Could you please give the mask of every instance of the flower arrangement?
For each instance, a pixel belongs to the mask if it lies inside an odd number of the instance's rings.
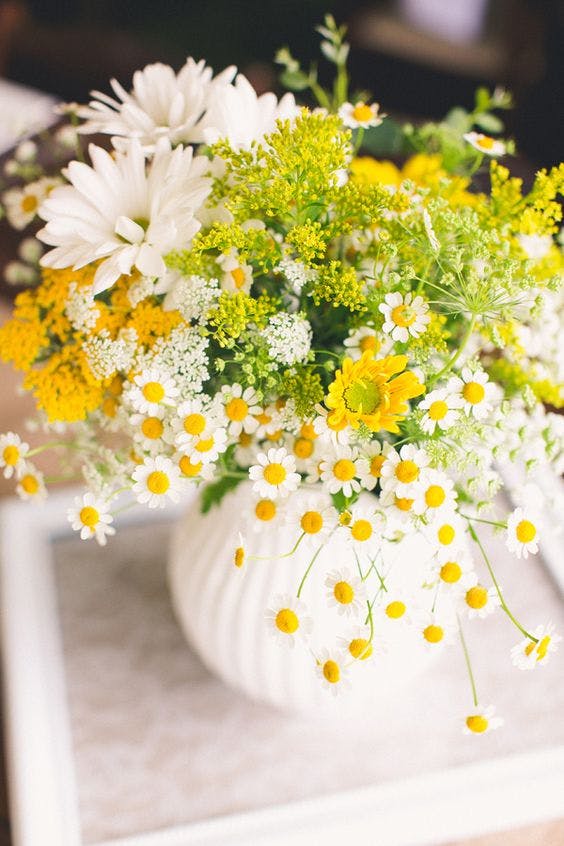
[[[529,630],[507,605],[479,531],[483,523],[495,526],[517,557],[537,554],[543,504],[529,492],[520,507],[505,515],[494,498],[502,486],[498,462],[564,467],[563,384],[564,362],[558,340],[564,310],[561,287],[564,259],[558,239],[564,166],[538,173],[528,193],[499,160],[514,149],[497,135],[504,129],[496,112],[511,105],[507,92],[479,90],[474,111],[454,110],[443,123],[395,127],[405,153],[403,166],[364,153],[386,117],[365,93],[349,97],[345,31],[328,16],[321,31],[323,54],[336,68],[334,88],[328,91],[284,49],[277,56],[286,86],[312,95],[316,108],[299,107],[292,94],[257,96],[246,78],[230,67],[215,77],[203,61],[188,60],[179,73],[157,63],[135,73],[131,92],[112,81],[114,97],[95,92],[90,106],[68,106],[72,124],[59,131],[58,143],[77,143],[78,156],[55,177],[41,172],[31,143],[22,144],[7,169],[27,183],[3,193],[6,215],[21,230],[38,215],[44,223],[37,236],[47,251],[27,238],[11,280],[30,282],[40,265],[38,282],[17,296],[13,317],[0,330],[0,355],[24,373],[23,387],[34,394],[43,427],[56,435],[34,450],[12,431],[0,436],[0,466],[24,499],[41,500],[50,481],[31,462],[44,449],[57,449],[66,471],[78,467],[88,490],[68,513],[79,536],[104,544],[112,533],[116,502],[126,491],[150,508],[160,508],[192,485],[202,485],[205,511],[245,479],[253,486],[252,520],[262,532],[286,524],[295,548],[309,543],[312,559],[293,596],[275,598],[265,613],[272,633],[283,643],[308,642],[314,625],[307,611],[307,579],[319,550],[337,534],[347,538],[351,558],[326,575],[327,599],[335,608],[335,642],[313,650],[312,669],[328,689],[336,693],[373,653],[376,637],[409,619],[416,638],[435,651],[458,635],[469,669],[474,701],[463,721],[466,732],[481,734],[502,722],[478,698],[462,628],[466,619],[502,610],[523,638],[513,651],[514,664],[528,670],[546,663],[559,640],[549,623]],[[381,553],[382,543],[419,535],[432,561],[424,576],[399,594]],[[253,564],[252,537],[239,537],[233,545],[233,577]],[[87,163],[81,151],[81,137],[96,132],[112,138],[110,151],[90,144]],[[338,639],[342,619],[357,623],[352,636]]]

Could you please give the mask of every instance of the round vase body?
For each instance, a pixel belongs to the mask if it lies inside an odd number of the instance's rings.
[[[315,625],[307,643],[298,637],[291,649],[272,636],[266,614],[277,594],[295,595],[301,580],[319,544],[301,543],[293,555],[280,558],[294,546],[298,535],[287,527],[264,524],[257,533],[251,484],[244,483],[222,500],[221,504],[203,516],[198,497],[181,519],[173,532],[169,560],[169,580],[175,613],[188,642],[209,670],[230,686],[255,699],[292,712],[330,712],[334,708],[353,710],[386,706],[433,661],[436,650],[426,648],[421,633],[406,620],[391,621],[382,613],[374,613],[374,654],[367,660],[354,660],[345,653],[350,685],[341,685],[338,698],[323,686],[314,659],[324,647],[334,651],[356,626],[364,624],[366,607],[357,618],[340,616],[335,605],[330,605],[325,579],[332,570],[356,566],[354,556],[340,529],[330,538],[317,557],[301,594]],[[395,543],[384,543],[382,558],[390,598],[413,593],[413,587],[422,584],[432,551],[419,534]],[[251,558],[240,568],[234,567],[234,553],[242,533]],[[361,505],[375,504],[371,494],[362,494]]]

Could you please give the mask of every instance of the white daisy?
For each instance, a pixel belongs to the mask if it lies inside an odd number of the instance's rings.
[[[336,696],[343,690],[350,688],[350,684],[349,671],[345,664],[344,657],[340,652],[324,649],[319,652],[316,664],[316,670],[324,689]]]
[[[256,440],[252,435],[242,430],[238,437],[234,455],[235,460],[239,467],[247,469],[255,462],[258,449]]]
[[[156,414],[148,415],[139,413],[130,415],[129,421],[133,429],[132,435],[135,442],[139,444],[143,449],[153,453],[162,451],[165,438],[168,440],[168,427],[164,419],[164,412],[161,408]]]
[[[462,604],[466,611],[469,619],[477,617],[484,618],[488,616],[496,610],[502,604],[497,590],[493,585],[488,588],[478,581],[478,578],[475,573],[471,578],[468,579],[462,599]]]
[[[151,508],[164,507],[168,498],[177,503],[179,496],[179,492],[181,485],[180,469],[168,458],[160,455],[155,458],[147,457],[141,465],[137,466],[132,475],[134,483],[133,490],[140,504],[146,504]]]
[[[221,289],[236,293],[240,292],[248,294],[250,291],[253,279],[253,267],[239,259],[237,248],[231,248],[228,252],[219,256],[216,261],[223,272],[220,281]]]
[[[367,326],[363,326],[354,330],[350,330],[349,337],[345,339],[344,343],[348,356],[354,361],[359,360],[364,352],[368,350],[372,350],[375,356],[385,357],[391,350],[392,346],[391,339],[379,335],[374,328]]]
[[[559,635],[555,633],[555,625],[549,622],[546,626],[540,625],[533,630],[532,634],[536,641],[527,638],[512,648],[511,653],[512,663],[520,669],[527,670],[532,670],[538,665],[543,665],[547,663],[551,654],[558,649],[557,645],[563,639]]]
[[[289,505],[286,516],[286,521],[288,526],[296,536],[303,533],[304,535],[303,541],[310,541],[316,545],[322,544],[337,526],[337,513],[329,497],[312,492],[293,497]]]
[[[137,411],[144,414],[157,414],[162,407],[174,405],[179,392],[174,379],[167,374],[155,369],[149,369],[134,377],[134,385],[126,393],[126,398]]]
[[[164,139],[158,142],[152,162],[147,166],[139,141],[129,140],[123,152],[114,157],[94,144],[89,147],[92,166],[76,161],[71,162],[64,173],[71,184],[55,188],[38,212],[47,223],[37,234],[41,241],[55,248],[41,257],[41,264],[47,267],[76,269],[102,259],[95,273],[93,290],[96,294],[112,286],[121,274],[129,275],[135,267],[143,276],[160,277],[166,272],[163,256],[176,248],[185,249],[201,226],[194,215],[210,191],[210,181],[203,176],[208,171],[208,160],[204,157],[193,157],[192,148],[177,147],[173,152],[168,141]]]
[[[270,448],[266,454],[262,452],[257,455],[257,463],[249,468],[249,478],[254,482],[253,490],[260,495],[268,498],[286,497],[297,488],[301,478],[295,471],[295,461],[293,456],[289,455],[285,448]]]
[[[395,449],[390,448],[381,469],[381,483],[384,490],[393,490],[398,497],[411,497],[414,489],[414,484],[418,482],[422,472],[427,466],[429,462],[429,458],[426,452],[413,444],[404,444],[398,453]]]
[[[329,605],[336,607],[340,615],[357,615],[366,609],[366,589],[359,576],[349,568],[343,568],[329,572],[324,583],[327,589],[327,597]]]
[[[204,397],[197,397],[181,403],[176,410],[176,415],[172,422],[172,427],[175,433],[175,443],[178,448],[182,449],[193,444],[207,430],[216,426],[219,422],[216,415],[209,402]]]
[[[183,448],[185,453],[190,457],[192,461],[201,461],[206,464],[216,461],[220,454],[224,453],[228,446],[227,433],[226,428],[212,424],[197,437],[185,444]]]
[[[216,87],[228,84],[235,74],[235,67],[229,67],[212,80],[213,71],[202,60],[196,63],[190,56],[177,75],[170,66],[158,63],[148,65],[134,74],[132,90],[128,93],[114,78],[110,82],[117,99],[97,91],[90,92],[93,99],[88,106],[80,106],[77,110],[78,116],[87,122],[78,129],[82,133],[103,133],[118,137],[114,139],[115,147],[121,150],[126,142],[122,139],[137,138],[146,152],[152,152],[161,137],[168,138],[172,144],[203,141],[199,124],[208,104],[211,93]]]
[[[395,525],[401,530],[405,530],[410,523],[411,525],[416,517],[413,509],[414,499],[412,496],[399,496],[393,488],[383,489],[380,495],[380,504],[385,510],[386,516],[391,526]]]
[[[278,411],[275,405],[268,405],[261,410],[256,416],[257,421],[259,425],[254,434],[259,441],[266,438],[271,439],[278,436],[280,432],[280,421]]]
[[[338,113],[344,125],[350,128],[366,128],[379,126],[387,115],[379,112],[380,107],[378,103],[367,104],[362,101],[358,101],[354,104],[347,102],[343,103],[340,107]]]
[[[480,152],[492,157],[497,157],[505,155],[507,149],[505,143],[501,140],[492,138],[482,133],[471,131],[463,135],[463,138],[473,147]]]
[[[47,491],[44,480],[44,475],[30,463],[25,462],[18,470],[18,483],[16,487],[16,492],[22,500],[35,501],[43,501],[47,496]]]
[[[375,440],[367,444],[362,446],[362,453],[357,463],[358,476],[363,487],[367,490],[373,490],[380,479],[382,474],[382,467],[386,459],[388,453],[389,445]]]
[[[43,177],[38,180],[27,184],[22,188],[13,188],[6,191],[2,196],[2,201],[4,205],[7,219],[11,226],[18,230],[24,229],[36,216],[42,203],[56,186],[60,185],[60,179]]]
[[[385,517],[371,508],[357,505],[350,509],[346,527],[346,540],[357,553],[363,552],[372,556],[381,545],[383,534],[386,524]]]
[[[89,492],[80,497],[75,497],[74,506],[67,510],[67,517],[73,529],[80,532],[81,539],[95,538],[101,546],[106,545],[107,537],[115,534],[115,528],[110,525],[114,519],[109,511],[107,501],[96,497],[93,493]]]
[[[307,638],[313,627],[313,621],[308,612],[307,607],[304,602],[289,594],[281,594],[274,597],[265,617],[270,632],[281,645],[293,648],[297,637]]]
[[[437,427],[442,431],[446,431],[452,427],[457,422],[459,415],[459,411],[463,405],[463,400],[461,396],[451,392],[446,388],[442,388],[430,392],[419,404],[418,409],[426,412],[420,422],[421,429],[427,434],[433,434]]]
[[[462,399],[462,405],[466,413],[478,420],[484,419],[492,410],[496,387],[489,380],[488,374],[481,370],[473,370],[465,366],[461,372],[461,378],[454,376],[448,381],[447,390],[453,394],[458,394]]]
[[[510,551],[516,554],[518,558],[527,558],[529,554],[535,555],[538,551],[538,525],[537,516],[519,507],[515,509],[509,517],[507,522],[506,545]]]
[[[417,619],[415,624],[421,636],[425,648],[432,651],[443,648],[446,645],[452,643],[454,638],[455,628],[454,624],[452,620],[436,613],[420,611],[416,615]]]
[[[462,550],[455,550],[452,555],[445,560],[439,561],[435,561],[431,575],[432,580],[438,580],[443,588],[451,591],[460,592],[478,583],[473,568],[473,562],[466,552]],[[469,601],[474,601],[472,596]],[[490,598],[488,595],[488,602]]]
[[[191,456],[184,453],[179,453],[176,458],[176,462],[179,468],[181,476],[186,479],[195,479],[209,481],[214,479],[216,471],[216,465],[212,462],[205,463],[193,455]]]
[[[223,406],[223,410],[228,422],[228,431],[230,435],[237,437],[244,431],[249,435],[257,431],[259,424],[255,415],[260,414],[261,410],[256,392],[252,387],[248,387],[244,390],[238,382],[232,385],[226,385],[222,387],[220,397]]]
[[[430,320],[429,307],[421,296],[415,296],[410,292],[403,297],[400,292],[394,292],[386,295],[384,302],[380,304],[379,309],[384,316],[383,332],[390,335],[393,340],[406,343],[410,335],[417,338],[424,332]]]
[[[440,471],[427,468],[422,472],[418,481],[414,486],[412,494],[414,499],[413,510],[416,515],[425,514],[432,519],[442,510],[454,511],[456,503],[456,493],[452,479]]]
[[[440,512],[432,522],[426,527],[425,532],[427,538],[440,562],[450,560],[454,551],[458,551],[463,544],[466,528],[463,522],[455,512],[445,513]]]
[[[349,444],[351,431],[349,426],[344,421],[336,427],[334,424],[330,423],[330,412],[320,406],[316,406],[316,410],[320,412],[313,422],[316,433],[323,443],[335,446],[345,446]]]
[[[4,477],[8,479],[24,465],[25,458],[29,450],[29,445],[21,440],[20,436],[10,431],[4,434],[0,435],[0,468],[4,468]]]
[[[412,596],[407,594],[405,590],[395,588],[388,591],[384,591],[381,596],[379,603],[376,609],[378,616],[388,626],[401,624],[412,624],[413,601]]]
[[[387,645],[381,635],[371,639],[369,627],[362,625],[355,625],[348,630],[345,636],[341,636],[337,638],[337,643],[342,650],[355,660],[365,661],[378,654],[384,654],[387,650]]]
[[[495,716],[495,708],[493,705],[481,706],[478,704],[465,716],[464,721],[463,733],[468,735],[477,734],[482,734],[496,729],[503,725],[504,719]]]
[[[356,463],[358,457],[356,450],[348,446],[338,446],[320,461],[321,480],[328,493],[333,494],[342,491],[347,498],[360,491],[360,483],[357,479],[358,471]]]

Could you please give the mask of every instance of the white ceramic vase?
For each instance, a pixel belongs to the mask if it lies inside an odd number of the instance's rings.
[[[256,700],[293,712],[332,711],[334,701],[340,709],[355,710],[389,704],[403,687],[415,680],[434,658],[415,637],[413,628],[403,622],[387,625],[385,620],[376,627],[374,655],[368,660],[352,662],[351,686],[344,696],[332,697],[319,681],[313,655],[323,647],[336,647],[336,633],[346,635],[355,621],[341,618],[327,600],[326,573],[351,563],[351,549],[336,535],[319,554],[301,595],[315,624],[309,648],[298,641],[293,649],[284,648],[271,636],[265,614],[276,594],[295,593],[312,555],[312,547],[300,546],[292,557],[276,558],[289,550],[297,539],[285,527],[275,530],[267,524],[258,534],[253,528],[251,484],[244,483],[222,500],[221,504],[203,516],[197,498],[178,523],[172,538],[169,560],[169,579],[174,609],[187,640],[204,664],[227,684]],[[413,537],[394,544],[386,544],[384,559],[392,577],[387,583],[400,593],[422,578],[430,552],[420,537]],[[232,561],[241,531],[252,554],[269,560],[251,560],[238,570]],[[373,500],[370,494],[363,494],[368,503]]]

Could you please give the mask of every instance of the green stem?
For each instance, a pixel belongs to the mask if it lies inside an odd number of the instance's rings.
[[[474,706],[478,707],[478,699],[476,686],[469,653],[464,636],[460,620],[457,614],[458,630],[461,643],[465,659],[468,674],[471,686]]]
[[[354,146],[354,154],[356,155],[361,147],[363,140],[365,132],[364,127],[359,127],[356,136]]]
[[[465,348],[475,327],[476,319],[476,315],[472,315],[468,326],[458,348],[454,354],[440,371],[432,378],[431,383],[434,384],[440,380],[444,375],[450,371],[458,360]]]
[[[468,515],[459,512],[460,516],[469,521],[477,522],[493,526],[499,528],[507,529],[507,524],[502,522],[489,520],[482,518],[472,517]]]
[[[299,599],[304,586],[308,576],[315,562],[321,551],[325,546],[324,544],[318,548],[311,560],[301,580],[297,593],[297,598]]]
[[[27,457],[31,457],[39,454],[49,449],[59,447],[65,447],[69,449],[80,449],[79,445],[73,443],[68,441],[54,441],[50,442],[47,442],[39,446],[32,449],[27,452]]]

